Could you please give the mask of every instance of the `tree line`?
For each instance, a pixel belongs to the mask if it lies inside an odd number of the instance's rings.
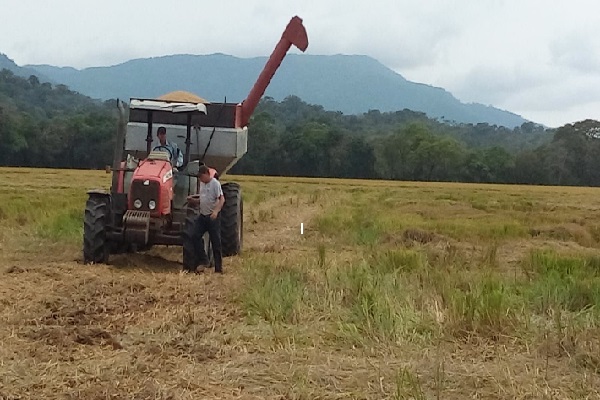
[[[565,125],[557,129],[547,129],[535,123],[527,122],[513,129],[489,124],[459,124],[427,118],[425,114],[408,110],[386,113],[374,110],[358,116],[326,111],[320,106],[306,104],[296,97],[290,96],[280,103],[266,97],[260,104],[249,128],[248,152],[231,172],[245,174],[288,175],[430,181],[450,181],[492,183],[510,183],[600,186],[600,159],[595,155],[600,154],[600,121],[587,120]]]
[[[28,80],[15,75],[7,69],[3,69],[0,74],[0,165],[69,168],[99,168],[110,163],[116,128],[117,115],[114,102],[98,102],[70,90],[64,85],[53,85],[47,82],[41,83],[36,76],[30,76]]]
[[[325,111],[322,106],[307,104],[297,97],[291,96],[279,102],[267,97],[262,99],[249,124],[248,152],[230,172],[238,174],[413,180],[578,185],[600,185],[600,162],[596,156],[600,150],[600,121],[587,120],[551,129],[529,122],[513,129],[487,124],[462,124],[428,118],[425,114],[409,110],[382,113],[375,109],[360,115],[345,115],[339,112]],[[66,86],[40,82],[35,76],[24,79],[7,70],[1,70],[0,78],[0,165],[72,168],[102,168],[111,162],[117,117],[115,100],[100,102],[69,90]]]

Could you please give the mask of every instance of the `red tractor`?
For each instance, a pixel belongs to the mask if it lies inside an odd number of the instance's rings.
[[[187,206],[186,197],[197,193],[199,186],[197,172],[201,163],[210,166],[212,173],[221,177],[247,152],[247,124],[256,106],[292,44],[304,52],[309,44],[306,31],[299,17],[293,17],[287,26],[280,40],[246,99],[240,103],[213,103],[189,96],[152,99],[131,98],[127,117],[124,103],[118,101],[119,119],[112,168],[112,182],[110,190],[91,190],[86,204],[84,220],[83,255],[84,263],[107,263],[110,254],[148,249],[154,245],[183,245],[183,262],[186,267],[192,258],[191,229],[198,210]],[[236,182],[222,183],[225,200],[221,215],[223,257],[241,253],[243,237],[243,206],[241,188]],[[176,143],[183,153],[183,166],[174,169],[168,149],[157,148],[156,129],[163,125],[168,133],[168,140]],[[209,241],[203,240],[208,251]]]

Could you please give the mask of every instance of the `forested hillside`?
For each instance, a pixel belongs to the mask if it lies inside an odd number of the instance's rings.
[[[266,96],[260,103],[249,125],[248,152],[234,168],[231,173],[300,176],[372,178],[407,180],[559,184],[564,185],[600,185],[600,161],[597,156],[600,151],[600,122],[589,120],[567,125],[552,131],[528,122],[512,130],[488,124],[450,124],[427,118],[425,114],[407,110],[383,113],[376,110],[358,115],[344,115],[338,112],[325,111],[322,106],[307,104],[297,97],[291,96],[280,102]],[[66,86],[40,82],[34,75],[25,80],[4,69],[0,74],[0,165],[76,168],[102,168],[111,162],[117,114],[115,100],[99,102],[69,90]]]
[[[110,102],[102,103],[71,91],[66,86],[40,82],[36,76],[30,76],[28,80],[17,76],[5,69],[0,72],[0,165],[37,166],[72,168],[87,168],[100,167],[110,162],[114,133],[116,129],[116,108],[109,106]]]
[[[426,113],[431,118],[443,119],[464,123],[490,123],[514,128],[527,120],[511,112],[480,104],[462,103],[449,92],[441,88],[410,81],[371,57],[358,55],[306,55],[288,54],[264,93],[280,102],[292,94],[312,104],[318,104],[331,111],[341,111],[346,114],[359,114],[376,108],[384,113],[406,108]],[[58,67],[47,65],[26,65],[55,81],[65,84],[83,94],[100,99],[140,97],[153,98],[175,90],[187,90],[211,101],[222,101],[225,96],[231,102],[240,102],[245,98],[267,61],[267,57],[241,58],[223,54],[199,55],[182,54],[132,60],[113,66],[93,67],[80,70],[69,67]]]

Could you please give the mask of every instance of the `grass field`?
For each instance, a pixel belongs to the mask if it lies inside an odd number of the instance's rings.
[[[244,255],[225,259],[225,274],[180,275],[181,249],[161,247],[145,253],[113,256],[109,265],[81,265],[82,218],[87,188],[108,187],[110,178],[104,171],[87,171],[2,168],[0,178],[0,399],[24,398],[131,399],[496,399],[600,399],[600,189],[286,178],[231,177],[243,186],[245,207]]]

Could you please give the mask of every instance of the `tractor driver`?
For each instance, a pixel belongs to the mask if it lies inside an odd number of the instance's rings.
[[[152,151],[160,151],[167,152],[169,155],[171,163],[173,167],[178,168],[183,165],[183,155],[181,151],[175,142],[171,142],[167,140],[166,135],[166,128],[162,126],[157,129],[157,136],[160,144],[154,147]]]
[[[216,178],[211,177],[209,168],[205,165],[200,165],[198,173],[198,178],[200,182],[198,195],[187,196],[187,200],[190,205],[195,206],[199,205],[199,209],[200,213],[194,223],[194,231],[193,236],[194,250],[197,262],[203,264],[203,260],[207,260],[208,258],[204,250],[202,237],[206,231],[209,233],[209,237],[213,253],[216,273],[222,273],[221,225],[220,218],[220,212],[225,202],[225,200],[220,182]],[[200,272],[204,269],[203,265],[198,265],[195,272]]]

